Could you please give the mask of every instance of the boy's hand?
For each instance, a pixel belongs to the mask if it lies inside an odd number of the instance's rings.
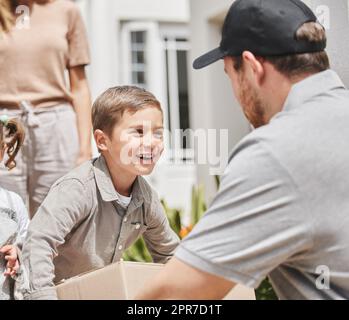
[[[0,249],[0,253],[4,254],[5,256],[5,260],[7,260],[6,270],[4,274],[6,276],[15,276],[19,268],[19,263],[17,255],[17,250],[16,246],[12,245],[6,245]]]

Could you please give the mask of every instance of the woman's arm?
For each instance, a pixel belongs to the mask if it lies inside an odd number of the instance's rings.
[[[92,134],[91,113],[91,100],[89,87],[88,82],[86,75],[84,66],[77,66],[69,69],[69,73],[71,90],[73,97],[73,104],[77,117],[77,123],[79,138],[79,146],[80,144],[79,154],[76,163],[78,165],[92,157],[91,138]]]

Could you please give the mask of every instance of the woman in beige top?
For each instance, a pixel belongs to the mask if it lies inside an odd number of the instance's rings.
[[[90,94],[84,68],[90,61],[85,28],[77,6],[70,0],[0,0],[0,114],[20,118],[26,126],[26,141],[19,155],[16,168],[10,172],[0,168],[0,185],[21,195],[24,200],[28,200],[31,217],[45,197],[51,185],[73,167],[91,157],[91,145]]]

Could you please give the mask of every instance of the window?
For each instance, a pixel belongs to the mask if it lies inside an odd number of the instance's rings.
[[[146,31],[131,31],[131,35],[130,39],[131,43],[130,45],[131,53],[131,76],[132,84],[145,88],[147,83],[146,78]]]
[[[156,68],[159,61],[157,51],[160,51],[156,42],[157,24],[152,22],[125,21],[121,23],[121,50],[122,64],[121,69],[122,75],[121,79],[124,84],[129,84],[138,86],[157,94],[156,88],[160,85],[154,80],[159,78],[158,74],[159,72]]]
[[[168,108],[168,118],[169,128],[172,133],[177,129],[180,129],[184,131],[190,128],[189,111],[189,99],[187,62],[189,46],[188,42],[185,38],[171,37],[165,37],[164,40],[165,58],[166,70],[166,84]],[[189,139],[182,139],[180,147],[183,149],[190,148]]]
[[[164,116],[164,127],[170,130],[172,136],[164,135],[166,150],[168,150],[168,159],[184,160],[193,158],[193,156],[187,156],[190,152],[190,138],[175,138],[175,142],[173,142],[175,134],[178,134],[178,129],[185,130],[190,128],[189,114],[190,110],[189,101],[187,61],[189,48],[188,39],[188,31],[187,26],[183,25],[160,24],[156,22],[144,21],[124,21],[121,26],[121,46],[122,64],[121,68],[122,75],[121,79],[124,84],[132,84],[142,87],[151,92],[158,98],[162,105]],[[177,154],[172,156],[172,149]]]

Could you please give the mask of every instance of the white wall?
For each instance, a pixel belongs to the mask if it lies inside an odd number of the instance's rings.
[[[320,20],[324,20],[325,26],[329,28],[327,30],[328,44],[327,49],[332,67],[340,76],[348,88],[349,86],[349,64],[348,60],[349,52],[349,17],[348,0],[308,0],[308,3],[317,14]],[[330,10],[326,13],[326,6]]]
[[[187,0],[116,0],[115,10],[115,14],[123,19],[143,19],[155,21],[176,22],[188,22],[190,17],[189,10],[189,4]]]
[[[223,62],[218,62],[201,70],[193,70],[191,67],[189,72],[191,88],[190,92],[191,104],[191,122],[194,129],[200,128],[225,129],[229,129],[229,151],[244,136],[249,132],[249,126],[243,115],[240,107],[233,96],[230,88],[230,84],[223,70]],[[197,57],[206,52],[218,46],[221,38],[221,25],[228,9],[232,2],[231,0],[191,0],[191,20],[190,24],[191,38],[191,45],[190,60],[192,61]],[[198,178],[199,182],[205,185],[207,200],[210,202],[216,192],[216,186],[214,177],[209,175],[209,165],[200,165],[198,168]]]

